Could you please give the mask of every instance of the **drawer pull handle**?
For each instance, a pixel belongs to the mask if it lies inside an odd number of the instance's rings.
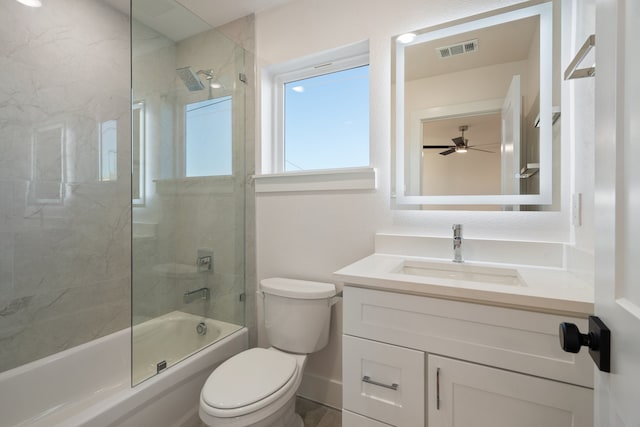
[[[368,376],[363,376],[362,380],[363,382],[382,387],[390,389],[394,391],[398,389],[399,385],[396,383],[394,383],[390,385],[378,382],[373,380]]]
[[[438,367],[436,371],[436,410],[440,410],[440,368]]]

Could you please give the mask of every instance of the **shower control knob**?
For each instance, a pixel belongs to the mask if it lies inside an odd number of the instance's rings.
[[[606,372],[610,372],[610,331],[604,323],[596,316],[589,316],[589,330],[588,334],[581,333],[576,325],[572,323],[562,322],[559,326],[559,336],[561,348],[566,352],[574,353],[578,353],[583,345],[589,348],[589,352],[592,358],[601,371]]]

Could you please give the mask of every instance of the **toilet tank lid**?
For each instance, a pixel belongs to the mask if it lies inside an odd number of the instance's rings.
[[[302,280],[282,278],[275,277],[261,280],[261,288],[264,293],[284,297],[300,299],[323,299],[333,297],[336,293],[335,285],[331,283],[317,282]]]

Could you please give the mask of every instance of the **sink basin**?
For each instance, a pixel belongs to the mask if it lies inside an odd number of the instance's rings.
[[[492,267],[461,263],[446,263],[419,261],[404,261],[394,273],[440,279],[458,280],[468,282],[478,282],[488,284],[494,284],[514,286],[526,286],[518,273],[515,269]]]

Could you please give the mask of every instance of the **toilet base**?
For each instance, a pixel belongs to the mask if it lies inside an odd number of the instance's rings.
[[[303,427],[303,421],[300,415],[294,412],[296,397],[294,394],[284,406],[264,419],[260,419],[256,417],[260,411],[240,417],[224,418],[217,417],[213,418],[201,412],[200,417],[205,425],[213,427]]]

